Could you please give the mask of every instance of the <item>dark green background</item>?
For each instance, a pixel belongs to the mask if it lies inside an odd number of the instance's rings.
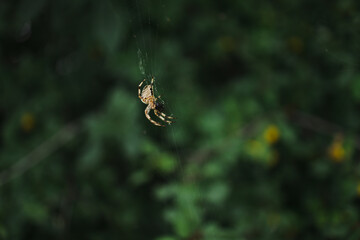
[[[142,240],[219,239],[360,239],[359,203],[360,189],[359,142],[357,138],[360,127],[360,9],[356,0],[330,1],[296,0],[253,1],[163,0],[105,1],[73,0],[2,0],[0,7],[0,239],[137,239]],[[152,125],[144,115],[145,106],[137,97],[137,86],[144,78],[139,67],[140,59],[145,65],[145,78],[155,77],[157,94],[161,95],[168,113],[178,118],[173,125],[162,128]],[[272,140],[265,137],[271,130],[275,132]]]

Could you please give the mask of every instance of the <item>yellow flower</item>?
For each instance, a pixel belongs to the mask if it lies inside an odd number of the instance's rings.
[[[278,127],[275,125],[269,125],[264,132],[263,136],[267,143],[272,144],[276,143],[279,140],[280,134]]]
[[[247,152],[251,158],[252,159],[260,163],[265,164],[271,166],[275,165],[277,161],[277,157],[278,157],[275,152],[271,151],[268,144],[267,144],[263,141],[256,140],[252,140],[247,143]]]
[[[358,183],[356,190],[357,191],[357,195],[360,196],[360,183]]]
[[[328,154],[331,159],[335,162],[342,162],[345,158],[345,150],[343,146],[343,139],[341,135],[337,135],[334,140],[332,144],[330,146],[328,150]]]
[[[25,132],[29,132],[33,129],[35,125],[35,121],[34,116],[30,113],[24,113],[22,116],[20,121],[21,127]]]

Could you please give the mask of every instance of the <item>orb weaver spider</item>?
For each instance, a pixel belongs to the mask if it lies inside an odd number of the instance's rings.
[[[155,121],[151,118],[149,114],[151,110],[153,110],[156,116],[162,120],[170,125],[173,121],[169,120],[174,118],[175,117],[167,116],[164,112],[163,114],[164,108],[164,104],[157,100],[162,98],[160,96],[157,99],[154,94],[154,78],[151,79],[151,84],[147,85],[146,84],[142,90],[141,91],[141,87],[146,80],[145,78],[139,85],[138,88],[138,96],[139,98],[143,103],[148,105],[145,110],[145,115],[150,122],[155,125],[164,127],[165,126]]]

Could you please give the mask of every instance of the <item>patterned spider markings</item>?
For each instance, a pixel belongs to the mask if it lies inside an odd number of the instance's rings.
[[[153,110],[156,116],[162,120],[163,121],[169,124],[169,125],[174,122],[169,119],[174,119],[174,117],[168,116],[164,113],[163,114],[164,109],[164,105],[159,101],[160,97],[160,95],[157,99],[154,94],[153,88],[154,84],[154,78],[151,79],[151,84],[147,85],[146,84],[142,90],[141,91],[141,86],[142,86],[146,79],[145,79],[139,84],[138,89],[138,96],[143,103],[148,105],[145,110],[145,115],[151,123],[157,126],[161,126],[163,127],[165,126],[155,121],[151,118],[149,114],[151,110]]]

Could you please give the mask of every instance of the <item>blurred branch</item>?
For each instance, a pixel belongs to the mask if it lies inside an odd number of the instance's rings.
[[[51,137],[40,145],[27,155],[19,160],[8,169],[1,172],[0,175],[0,186],[20,176],[28,170],[52,154],[61,147],[67,143],[75,137],[80,131],[80,126],[73,123],[71,123],[62,128]]]
[[[290,114],[290,120],[291,120],[296,123],[300,126],[311,130],[325,134],[332,135],[341,132],[343,132],[343,129],[338,125],[331,123],[316,116],[311,115],[307,113],[302,112],[298,110],[292,110]]]
[[[345,131],[344,128],[338,125],[325,120],[313,115],[299,111],[300,110],[294,110],[290,112],[290,114],[289,119],[301,127],[307,129],[320,133],[333,136],[340,133],[344,135]],[[355,142],[355,146],[357,150],[360,150],[360,141],[358,137],[356,137]]]
[[[208,157],[213,156],[216,152],[220,152],[229,146],[230,143],[235,139],[241,136],[245,137],[249,137],[254,131],[254,130],[258,124],[264,117],[259,117],[257,118],[256,118],[252,121],[239,129],[225,138],[221,143],[216,146],[207,147],[200,149],[196,151],[188,157],[188,161],[191,162],[195,162],[199,164],[200,164],[205,161]]]
[[[319,117],[297,110],[292,110],[288,115],[288,119],[292,122],[303,128],[319,133],[327,135],[334,136],[339,133],[344,134],[345,132],[344,128],[338,125],[325,120]],[[206,147],[198,150],[191,154],[188,158],[188,162],[195,162],[198,164],[202,163],[211,156],[212,156],[217,152],[221,151],[227,147],[228,147],[232,140],[241,136],[245,137],[249,137],[254,131],[258,124],[261,120],[266,118],[266,116],[255,118],[255,119],[230,135],[226,138],[220,144],[216,146]],[[359,138],[355,138],[355,148],[360,151],[360,142]]]

